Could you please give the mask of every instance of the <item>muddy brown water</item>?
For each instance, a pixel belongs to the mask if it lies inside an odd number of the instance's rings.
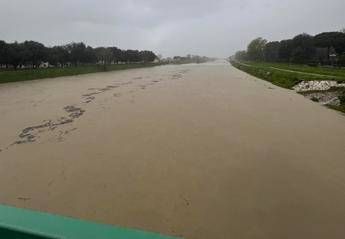
[[[194,239],[211,238],[281,238],[345,238],[345,117],[339,113],[320,106],[291,91],[279,88],[241,72],[225,62],[219,62],[196,65],[163,66],[151,68],[77,76],[0,85],[0,203],[128,227],[136,228]]]

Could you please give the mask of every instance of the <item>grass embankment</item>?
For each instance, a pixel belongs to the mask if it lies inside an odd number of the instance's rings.
[[[259,78],[266,80],[278,86],[290,89],[295,85],[302,81],[320,80],[334,80],[342,82],[345,82],[345,69],[338,69],[318,67],[313,67],[301,65],[297,65],[280,63],[275,63],[243,62],[231,61],[231,64],[235,67],[248,73]]]
[[[121,70],[137,68],[149,67],[161,65],[154,63],[136,63],[134,64],[123,64],[105,65],[107,66],[101,65],[91,65],[74,67],[60,68],[35,69],[16,70],[18,71],[11,70],[5,71],[7,70],[0,71],[0,83],[5,83],[12,82],[33,80],[37,79],[52,78],[57,77],[78,75],[92,73]]]
[[[322,67],[317,67],[305,65],[298,64],[278,63],[263,63],[260,62],[256,63],[251,63],[257,66],[276,68],[287,70],[300,72],[314,74],[323,75],[331,77],[334,77],[345,78],[345,69],[343,68]]]
[[[345,104],[338,106],[330,105],[326,106],[328,107],[335,110],[345,113]]]
[[[326,80],[334,80],[343,83],[345,82],[345,69],[334,68],[314,67],[309,66],[292,64],[276,63],[248,62],[231,61],[231,64],[235,67],[252,75],[257,77],[268,81],[278,86],[290,89],[297,84],[302,81],[308,81],[315,80],[319,81]],[[340,106],[331,105],[327,105],[328,107],[345,113],[345,91],[341,91],[343,95],[340,98]],[[338,91],[343,89],[338,88],[334,89],[333,88],[328,91]],[[310,91],[309,93],[314,93]]]

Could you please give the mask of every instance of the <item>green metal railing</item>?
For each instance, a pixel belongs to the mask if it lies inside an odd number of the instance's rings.
[[[0,238],[9,239],[175,239],[177,238],[142,231],[129,229],[79,220],[45,213],[5,206],[0,205]]]

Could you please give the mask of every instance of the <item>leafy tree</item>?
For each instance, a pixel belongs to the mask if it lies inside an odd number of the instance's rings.
[[[325,32],[320,34],[319,34],[314,37],[314,41],[316,46],[319,47],[323,47],[328,48],[328,51],[330,51],[330,48],[333,47],[339,55],[345,53],[345,33],[341,32]]]
[[[1,69],[2,65],[6,65],[7,63],[8,53],[7,55],[8,50],[8,46],[6,42],[4,41],[0,41],[0,67]]]
[[[341,54],[343,55],[340,55],[338,60],[338,64],[342,66],[345,66],[345,54]]]
[[[280,42],[276,41],[274,42],[269,42],[265,45],[264,52],[264,57],[266,61],[275,62],[275,61],[279,61],[279,54],[280,46]]]
[[[257,61],[265,59],[264,58],[264,49],[267,42],[268,41],[262,38],[256,38],[248,45],[247,52],[248,58],[251,60]]]
[[[70,60],[70,56],[67,46],[55,46],[49,49],[48,50],[48,59],[49,63],[53,65],[58,66],[64,67]]]
[[[67,65],[93,64],[97,62],[101,62],[105,64],[124,62],[151,62],[156,59],[156,55],[151,51],[126,50],[122,50],[116,47],[99,47],[95,49],[89,46],[86,46],[83,42],[66,44],[62,46],[46,47],[41,43],[33,41],[26,41],[22,43],[17,43],[17,42],[8,44],[4,41],[0,41],[0,67],[3,65],[10,66],[16,69],[21,65],[26,66],[24,67],[30,66],[34,68],[38,68],[42,62],[46,61],[55,66],[59,66],[63,67]]]
[[[97,60],[96,54],[93,48],[89,46],[85,49],[81,62],[82,61],[84,63],[95,63]]]
[[[138,50],[126,50],[125,53],[125,58],[127,62],[140,62],[139,50],[138,52]]]
[[[298,35],[292,39],[292,44],[294,48],[294,49],[291,53],[291,58],[293,62],[300,63],[304,63],[309,62],[313,59],[315,52],[314,41],[313,37],[307,34],[303,33],[303,34]]]
[[[237,52],[235,56],[238,59],[243,59],[256,61],[285,62],[303,63],[304,64],[309,63],[334,64],[336,61],[338,65],[345,65],[345,31],[340,31],[336,32],[327,32],[321,33],[315,36],[312,36],[305,33],[297,35],[292,39],[283,40],[279,42],[268,42],[260,37],[250,42],[247,48],[247,52],[243,51]],[[333,54],[336,53],[336,57],[330,58],[331,54]]]
[[[100,47],[95,49],[95,53],[98,64],[99,63],[106,65],[106,64],[110,64],[113,58],[113,53],[111,49],[111,48]]]
[[[143,62],[152,62],[158,57],[151,51],[142,51],[138,54],[140,54],[140,60]]]
[[[84,56],[86,49],[86,47],[84,43],[80,42],[81,43],[71,43],[67,45],[67,48],[70,55],[70,59],[72,63],[76,66],[83,62],[84,60]]]
[[[116,47],[110,47],[110,49],[112,53],[112,60],[114,63],[118,63],[121,59],[122,50]]]
[[[23,63],[24,56],[23,51],[23,45],[16,42],[8,45],[8,58],[7,60],[8,64],[12,65],[15,70],[17,70],[18,66]]]
[[[279,58],[280,60],[285,62],[289,62],[292,54],[293,46],[292,40],[282,40],[280,43],[279,54]]]
[[[25,41],[22,45],[22,64],[30,65],[34,68],[38,68],[41,62],[47,60],[47,51],[44,45],[40,43],[33,41]]]
[[[235,54],[235,59],[240,61],[244,61],[247,60],[247,52],[245,51],[237,51]]]

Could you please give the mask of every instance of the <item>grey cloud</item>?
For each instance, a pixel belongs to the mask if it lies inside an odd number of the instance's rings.
[[[0,38],[9,41],[30,39],[39,41],[49,45],[66,43],[72,41],[83,41],[92,46],[107,45],[116,45],[122,48],[151,49],[166,56],[171,55],[197,54],[224,57],[232,54],[235,50],[244,48],[249,41],[258,36],[273,40],[278,40],[290,37],[302,32],[313,34],[324,31],[338,30],[345,27],[345,0],[339,0],[291,0],[287,1],[267,0],[184,0],[167,1],[163,0],[130,0],[126,1],[108,0],[0,0]]]

